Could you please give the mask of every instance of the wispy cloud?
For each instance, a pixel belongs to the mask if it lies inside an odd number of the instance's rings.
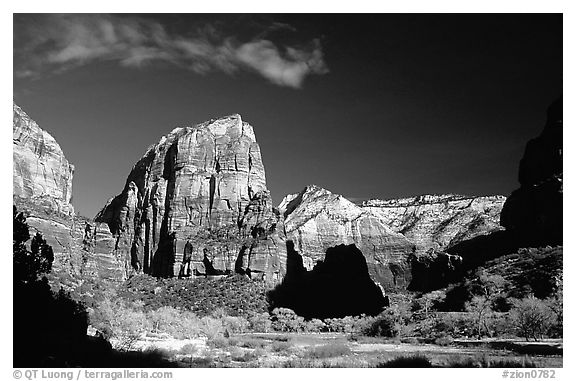
[[[259,74],[276,85],[300,88],[308,75],[328,73],[328,69],[324,60],[322,48],[318,40],[307,41],[299,46],[283,46],[261,36],[248,40],[240,41],[234,36],[223,36],[221,32],[212,28],[196,29],[196,35],[184,35],[168,31],[164,25],[149,18],[115,15],[41,15],[34,22],[21,24],[15,34],[20,34],[20,40],[15,40],[15,76],[30,77],[41,75],[46,72],[59,72],[98,61],[111,61],[125,67],[139,67],[160,61],[168,62],[201,74],[216,70],[229,74],[242,70],[248,70]]]

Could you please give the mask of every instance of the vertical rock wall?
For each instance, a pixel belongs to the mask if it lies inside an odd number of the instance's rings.
[[[252,127],[237,114],[203,123],[193,127],[177,128],[148,149],[129,174],[122,193],[109,201],[97,216],[96,222],[106,222],[117,239],[117,248],[125,252],[133,269],[158,276],[218,275],[233,272],[245,272],[254,277],[273,281],[279,279],[285,271],[286,253],[281,216],[274,210],[270,194],[266,187],[265,173],[259,148]]]

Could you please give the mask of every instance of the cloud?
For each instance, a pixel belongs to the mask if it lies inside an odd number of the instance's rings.
[[[33,77],[45,72],[59,72],[98,61],[111,61],[125,67],[139,67],[162,61],[202,74],[215,70],[230,74],[243,70],[255,72],[275,85],[300,88],[307,76],[327,73],[328,69],[323,57],[322,47],[317,39],[298,46],[283,46],[261,36],[241,42],[234,36],[225,36],[213,27],[196,28],[196,35],[182,35],[171,32],[161,23],[146,18],[115,15],[43,15],[29,23],[24,16],[20,16],[23,21],[15,24],[15,76]],[[282,25],[286,30],[290,27]]]

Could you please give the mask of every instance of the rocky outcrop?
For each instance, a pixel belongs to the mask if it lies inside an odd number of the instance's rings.
[[[528,142],[519,167],[519,176],[520,188],[512,193],[507,199],[501,215],[501,224],[524,246],[562,245],[563,215],[563,163],[562,159],[563,141],[563,115],[562,98],[549,106],[547,122],[541,134]]]
[[[129,258],[133,270],[163,277],[225,274],[232,272],[246,273],[253,277],[274,281],[280,279],[285,271],[286,254],[281,215],[274,210],[270,194],[266,187],[265,173],[259,148],[252,127],[236,114],[190,127],[176,128],[148,149],[129,174],[122,192],[108,202],[96,217],[97,222],[106,222],[117,240],[116,247]]]
[[[72,192],[72,182],[74,166],[67,161],[62,150],[54,138],[47,132],[42,129],[17,105],[13,103],[13,195],[40,203],[57,212],[69,215],[73,214],[73,208],[71,204]]]
[[[505,201],[505,196],[494,196],[472,197],[447,194],[449,195],[425,195],[401,199],[381,200],[370,200],[362,203],[362,208],[381,218],[393,231],[402,234],[416,245],[419,254],[428,252],[431,248],[435,251],[442,251],[460,242],[479,236],[488,234],[502,229],[499,223],[500,212]]]
[[[284,225],[287,239],[292,240],[296,249],[302,257],[304,267],[308,270],[312,270],[317,262],[324,260],[327,249],[342,244],[347,245],[354,244],[364,255],[370,275],[374,281],[379,282],[385,289],[404,288],[410,283],[409,256],[414,252],[414,245],[402,235],[391,230],[383,219],[361,208],[343,197],[311,184],[298,194],[286,196],[278,208],[285,218]]]
[[[365,256],[354,244],[348,245],[338,245],[327,250],[324,259],[316,264],[312,270],[308,270],[304,267],[302,257],[294,248],[293,242],[289,240],[287,244],[287,272],[284,281],[267,294],[271,310],[278,307],[290,308],[303,318],[339,318],[347,316],[358,316],[362,314],[377,315],[389,302],[380,289],[372,280],[369,274]]]
[[[72,193],[72,179],[74,167],[66,159],[61,148],[51,135],[39,127],[21,108],[14,104],[13,135],[13,202],[18,211],[26,215],[31,235],[40,232],[54,251],[53,273],[60,283],[73,287],[88,279],[120,281],[126,278],[125,262],[114,248],[115,242],[114,238],[106,225],[99,225],[88,219],[74,214],[74,209],[71,203]]]

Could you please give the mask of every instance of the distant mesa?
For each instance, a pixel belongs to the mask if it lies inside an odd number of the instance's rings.
[[[282,217],[274,209],[270,193],[266,187],[265,170],[253,128],[236,114],[188,127],[177,128],[150,147],[129,173],[123,191],[108,202],[96,217],[96,221],[106,223],[117,238],[117,248],[129,261],[132,272],[142,272],[162,277],[183,276],[203,276],[239,272],[272,282],[280,280],[285,272],[285,241]]]
[[[499,223],[499,217],[506,198],[505,196],[486,196],[474,197],[459,195],[446,194],[442,195],[424,195],[408,198],[384,200],[370,200],[362,202],[362,208],[382,218],[389,227],[394,231],[402,234],[416,245],[418,253],[425,253],[431,249],[442,251],[458,243],[475,237],[489,234],[496,231],[503,230]]]

